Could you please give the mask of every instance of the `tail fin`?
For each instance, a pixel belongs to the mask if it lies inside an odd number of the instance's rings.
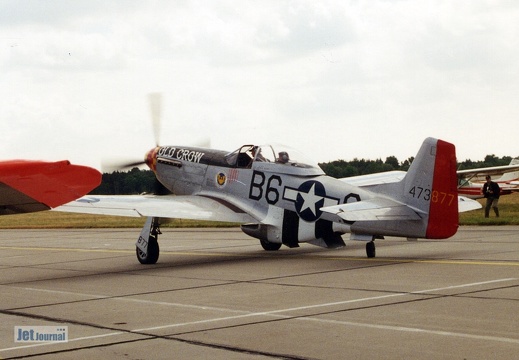
[[[403,179],[398,182],[383,183],[369,188],[373,197],[356,202],[321,208],[322,211],[337,215],[343,220],[350,224],[350,230],[353,238],[370,239],[378,235],[398,236],[413,238],[443,239],[453,236],[458,228],[458,198],[455,148],[453,144],[438,139],[426,138],[411,166]]]
[[[417,155],[403,181],[403,202],[423,213],[428,214],[425,238],[436,239],[441,239],[453,236],[458,228],[458,202],[455,145],[438,139],[427,138],[423,143]]]

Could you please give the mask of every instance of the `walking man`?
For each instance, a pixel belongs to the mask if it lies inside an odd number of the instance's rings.
[[[488,174],[485,178],[486,178],[486,182],[484,185],[482,190],[483,194],[486,199],[485,214],[485,218],[489,217],[490,208],[492,207],[497,217],[499,217],[498,203],[500,195],[500,188],[498,184],[492,181],[491,182],[491,178]]]

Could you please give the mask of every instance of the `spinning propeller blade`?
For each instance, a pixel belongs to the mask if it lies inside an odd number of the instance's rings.
[[[160,126],[161,122],[162,104],[162,97],[160,93],[150,93],[148,97],[150,107],[152,124],[154,135],[155,145],[159,147],[160,139]]]
[[[162,112],[162,95],[159,93],[149,93],[148,98],[150,109],[151,119],[155,142],[156,146],[159,146],[160,136],[161,112]],[[121,170],[130,170],[131,168],[140,166],[146,164],[146,159],[137,160],[133,159],[122,160],[113,160],[103,161],[102,166],[103,172],[108,173]]]

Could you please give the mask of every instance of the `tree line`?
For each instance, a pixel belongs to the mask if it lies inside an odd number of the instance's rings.
[[[112,173],[103,173],[101,184],[91,192],[91,194],[104,195],[142,194],[143,193],[154,193],[156,178],[154,174],[151,170],[141,170],[136,167],[126,172],[116,171]]]
[[[400,170],[407,171],[415,157],[411,157],[401,162],[394,156],[389,156],[383,162],[381,158],[374,160],[359,159],[355,158],[351,161],[337,160],[325,163],[319,163],[319,165],[327,175],[338,178],[369,174],[395,170]],[[509,165],[512,159],[510,156],[498,157],[492,154],[485,156],[484,160],[478,161],[473,161],[469,159],[462,162],[458,162],[458,170]]]
[[[154,173],[150,170],[141,170],[136,167],[127,172],[122,172],[118,171],[111,173],[103,173],[101,185],[90,193],[101,195],[113,195],[155,193],[157,188],[157,182]],[[384,161],[381,159],[371,160],[354,158],[352,161],[339,160],[323,163],[318,164],[328,176],[339,178],[376,173],[395,170],[400,170],[407,171],[414,158],[414,156],[400,162],[395,156],[389,156]],[[458,169],[469,169],[487,167],[508,165],[512,159],[510,156],[498,157],[494,155],[487,155],[482,161],[473,161],[469,159],[462,162],[458,162]]]

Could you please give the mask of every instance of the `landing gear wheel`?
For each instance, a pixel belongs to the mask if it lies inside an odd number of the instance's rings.
[[[280,249],[282,244],[278,243],[273,243],[266,240],[260,240],[261,245],[265,251],[276,251]]]
[[[366,253],[368,258],[373,258],[376,256],[376,252],[375,245],[374,241],[371,241],[366,243]]]
[[[160,251],[158,242],[154,239],[150,237],[148,244],[148,253],[146,254],[141,250],[137,247],[136,248],[136,253],[138,260],[141,264],[155,264],[158,260]]]
[[[159,252],[158,238],[161,233],[160,228],[159,218],[153,217],[148,217],[141,231],[138,239],[136,245],[136,253],[138,261],[142,264],[155,264],[159,257]]]

